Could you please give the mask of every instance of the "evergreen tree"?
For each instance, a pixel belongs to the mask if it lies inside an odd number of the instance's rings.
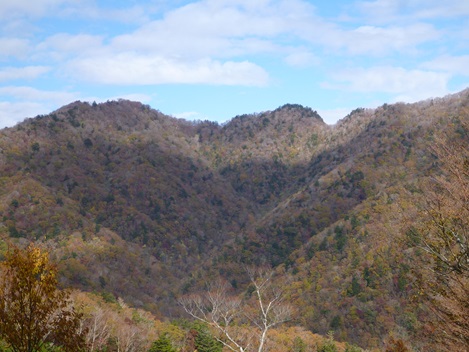
[[[155,341],[153,343],[151,347],[148,352],[176,352],[176,350],[172,345],[171,341],[167,334],[163,334]]]
[[[206,328],[198,331],[198,333],[195,339],[195,344],[198,352],[221,352],[223,348],[223,344],[215,339]]]
[[[317,351],[320,352],[337,352],[338,350],[335,344],[332,331],[331,333],[330,331],[328,334],[328,339],[319,346],[318,345]]]
[[[305,352],[307,348],[307,344],[298,336],[293,340],[293,346],[292,351],[295,352]]]

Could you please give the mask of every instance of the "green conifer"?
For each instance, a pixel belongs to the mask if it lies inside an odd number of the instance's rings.
[[[148,352],[177,352],[175,348],[173,347],[170,338],[166,335],[168,334],[163,334],[155,341],[153,343],[151,347]]]
[[[223,348],[223,344],[213,337],[207,326],[198,322],[193,323],[193,327],[197,332],[195,338],[195,345],[197,352],[222,352]]]

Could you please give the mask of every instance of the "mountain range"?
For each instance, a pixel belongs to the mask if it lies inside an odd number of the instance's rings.
[[[49,114],[27,119],[13,127],[0,130],[0,235],[4,241],[44,243],[59,264],[62,285],[120,297],[136,307],[142,307],[162,318],[179,318],[182,313],[176,301],[180,295],[202,289],[205,283],[220,276],[229,281],[235,291],[246,288],[249,281],[244,269],[248,265],[273,267],[285,284],[288,299],[298,308],[294,322],[322,335],[333,329],[337,338],[371,348],[381,345],[385,336],[396,335],[417,345],[429,313],[421,303],[413,299],[416,290],[411,270],[420,260],[403,240],[406,227],[416,217],[418,201],[423,197],[419,184],[438,172],[432,147],[436,134],[468,144],[468,132],[461,123],[469,121],[469,89],[456,94],[411,104],[385,104],[375,109],[357,108],[333,126],[327,125],[315,110],[295,104],[287,104],[272,111],[238,116],[223,124],[206,121],[191,122],[169,116],[140,103],[123,100],[100,103],[73,102]]]

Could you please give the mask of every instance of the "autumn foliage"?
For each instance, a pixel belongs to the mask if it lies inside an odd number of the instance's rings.
[[[421,294],[429,305],[434,315],[429,324],[431,328],[429,334],[432,341],[440,344],[441,348],[459,350],[469,346],[469,190],[469,150],[467,142],[469,138],[469,121],[462,121],[460,131],[464,136],[464,141],[452,140],[440,136],[432,149],[437,159],[438,174],[426,180],[423,187],[424,200],[418,217],[418,221],[414,222],[409,233],[410,241],[425,252],[426,265],[416,269]]]
[[[24,250],[15,247],[7,253],[6,260],[1,263],[0,284],[0,336],[4,339],[14,352],[31,352],[40,351],[43,346],[50,344],[61,346],[64,351],[78,351],[85,347],[84,342],[84,336],[79,332],[79,328],[81,315],[76,312],[69,299],[68,292],[57,289],[57,268],[49,261],[48,254],[36,246],[30,245]]]

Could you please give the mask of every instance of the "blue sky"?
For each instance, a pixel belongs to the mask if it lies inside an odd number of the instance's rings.
[[[100,102],[122,98],[140,101],[167,114],[179,117],[223,122],[239,114],[272,110],[286,103],[297,103],[316,109],[328,124],[332,124],[357,107],[372,107],[397,101],[412,102],[456,92],[469,86],[469,0],[364,0],[360,1],[252,0],[202,0],[198,1],[128,0],[0,0],[0,128],[13,125],[25,118],[47,113],[75,100]]]

